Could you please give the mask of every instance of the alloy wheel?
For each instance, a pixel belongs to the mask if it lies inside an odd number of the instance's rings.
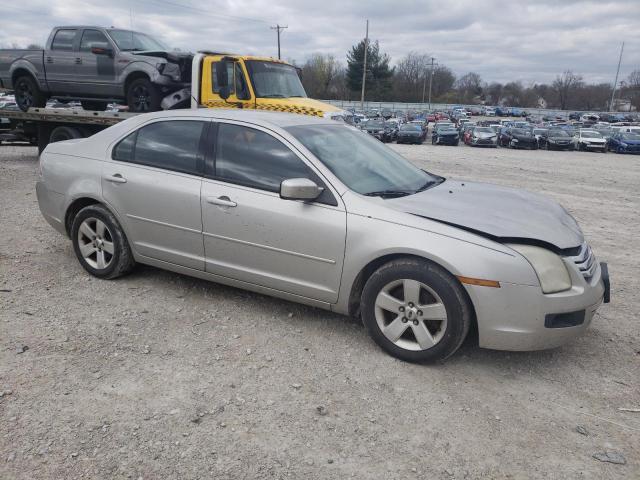
[[[147,87],[143,85],[139,85],[134,88],[132,92],[134,99],[134,103],[135,111],[140,112],[146,111],[149,109],[150,99],[150,93]]]
[[[385,337],[399,348],[415,351],[427,350],[442,340],[447,327],[447,313],[443,301],[435,291],[428,286],[416,280],[408,279],[402,279],[391,282],[381,289],[376,298],[375,305],[375,316],[378,326]]]
[[[34,94],[29,83],[25,81],[21,81],[17,86],[16,91],[16,100],[19,105],[24,107],[29,108],[33,105],[33,96]]]
[[[81,255],[88,265],[95,269],[102,270],[108,268],[114,257],[114,248],[113,237],[107,225],[102,221],[96,218],[90,217],[83,221],[78,230],[78,244]]]

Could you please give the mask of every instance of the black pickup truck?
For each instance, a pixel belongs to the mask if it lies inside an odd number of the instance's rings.
[[[25,112],[32,107],[44,107],[49,97],[64,101],[79,100],[86,110],[105,110],[109,102],[125,102],[132,113],[159,110],[164,97],[169,100],[172,93],[189,86],[191,79],[192,54],[171,51],[161,42],[147,34],[127,30],[89,26],[64,26],[53,28],[44,50],[21,49],[17,50],[0,49],[0,88],[14,89],[17,106]],[[164,101],[163,108],[173,108]]]

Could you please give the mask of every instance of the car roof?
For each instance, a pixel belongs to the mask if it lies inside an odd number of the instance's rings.
[[[260,111],[252,110],[199,108],[197,109],[190,109],[168,110],[143,114],[146,119],[159,119],[189,117],[197,117],[224,120],[231,120],[248,122],[266,127],[278,127],[283,128],[292,126],[311,125],[319,125],[324,124],[333,125],[337,124],[336,120],[321,118],[308,115],[279,112]]]

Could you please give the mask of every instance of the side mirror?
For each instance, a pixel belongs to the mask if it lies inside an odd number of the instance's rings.
[[[311,201],[319,197],[322,192],[323,192],[324,188],[320,187],[312,180],[305,178],[293,178],[284,180],[281,182],[280,191],[280,195],[281,199]]]
[[[227,85],[223,86],[221,86],[218,93],[221,98],[226,101],[229,98],[230,94],[230,87]]]
[[[113,54],[113,50],[107,47],[99,47],[95,46],[91,48],[91,53],[95,54],[96,55],[105,55],[110,56]]]
[[[222,89],[224,87],[228,87],[229,85],[228,70],[228,66],[229,62],[225,59],[221,59],[220,61],[216,63],[215,74],[216,72],[216,81],[218,88]]]

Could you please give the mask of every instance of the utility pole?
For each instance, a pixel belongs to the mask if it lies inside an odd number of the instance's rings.
[[[269,27],[273,30],[277,30],[277,37],[278,55],[278,59],[281,59],[281,48],[280,35],[281,31],[289,27],[287,26],[281,26],[278,24],[274,27]]]
[[[623,40],[620,52],[619,60],[616,73],[611,99],[609,107],[609,111],[613,111],[613,106],[615,93],[618,82],[618,79],[621,63],[624,47],[624,42]]]
[[[429,80],[429,93],[428,97],[429,107],[428,109],[431,110],[431,99],[432,87],[432,83],[434,68],[434,64],[435,58],[431,56],[430,82]],[[424,92],[423,94],[423,104],[424,102]]]
[[[364,50],[363,73],[362,79],[361,102],[361,110],[364,111],[365,86],[366,78],[367,61],[368,43],[368,37],[369,21],[367,18],[366,25],[366,33],[364,45]]]

